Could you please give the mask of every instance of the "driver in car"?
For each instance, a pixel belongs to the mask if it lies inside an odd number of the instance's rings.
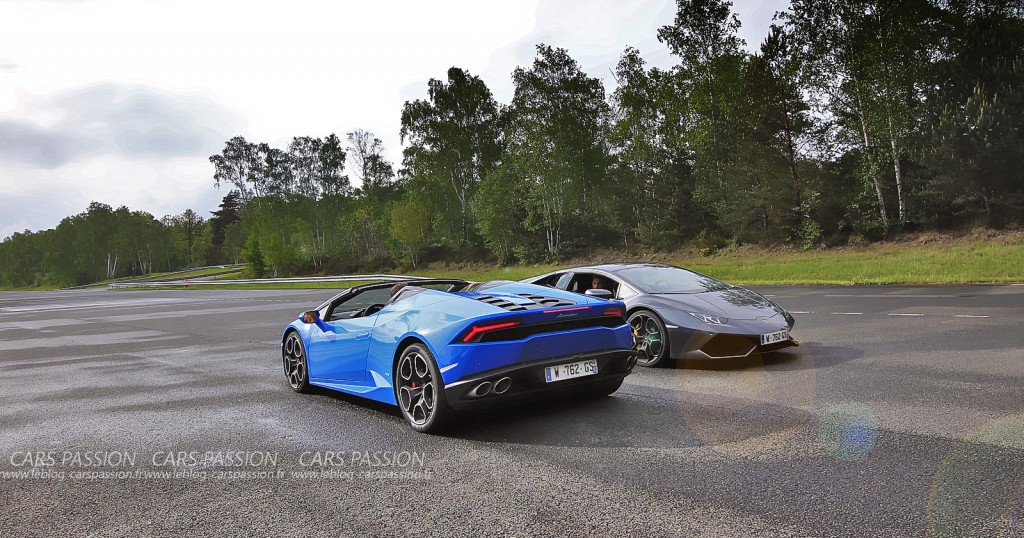
[[[390,297],[393,298],[398,294],[398,292],[408,285],[407,283],[400,283],[393,285],[390,289]]]

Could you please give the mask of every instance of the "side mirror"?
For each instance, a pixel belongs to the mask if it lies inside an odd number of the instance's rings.
[[[609,300],[613,299],[613,296],[612,292],[604,289],[590,289],[585,292],[585,295],[597,297],[602,299]]]
[[[304,312],[304,313],[300,315],[299,319],[305,323],[310,324],[317,323],[320,318],[319,311],[315,310]]]

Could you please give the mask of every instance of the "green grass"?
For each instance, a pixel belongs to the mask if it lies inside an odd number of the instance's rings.
[[[60,289],[60,287],[51,285],[44,285],[40,286],[26,286],[18,287],[0,286],[0,291],[51,291],[55,290]]]
[[[561,264],[544,264],[506,267],[437,264],[406,272],[418,276],[458,278],[474,281],[503,279],[515,280],[575,265],[592,264],[604,261],[656,261],[687,267],[734,284],[759,285],[784,284],[795,285],[818,284],[844,285],[863,284],[919,284],[1024,282],[1024,235],[994,241],[982,239],[944,240],[936,242],[881,243],[865,247],[848,247],[807,251],[745,247],[724,250],[714,255],[704,256],[688,252],[651,254],[629,258],[591,259]],[[279,284],[223,286],[238,289],[269,288],[348,288],[352,283],[321,283],[317,284]],[[216,289],[222,286],[203,286]]]
[[[892,243],[857,249],[852,248],[802,252],[760,252],[752,254],[740,252],[726,253],[706,258],[679,260],[680,264],[727,281],[742,284],[916,284],[1024,282],[1024,240],[1005,243],[978,241],[953,242],[934,246]]]
[[[433,267],[416,272],[425,276],[446,276],[480,281],[496,279],[516,280],[566,267],[617,261],[654,261],[686,267],[731,283],[756,285],[785,284],[795,285],[808,284],[852,285],[857,284],[919,284],[1024,282],[1024,235],[1017,234],[994,241],[982,239],[943,240],[929,243],[880,243],[865,247],[849,247],[804,251],[793,249],[767,249],[755,247],[745,247],[723,250],[711,256],[703,256],[691,252],[655,253],[639,256],[596,259],[552,265],[515,266],[506,268],[484,267]]]
[[[907,239],[902,242],[888,242],[859,247],[846,247],[805,251],[788,248],[770,249],[749,246],[725,249],[713,255],[703,256],[693,252],[649,253],[627,256],[616,254],[562,263],[512,266],[435,264],[398,273],[431,277],[459,278],[474,281],[505,279],[516,280],[567,267],[617,261],[656,261],[687,267],[731,283],[753,285],[787,284],[791,285],[812,284],[850,285],[857,284],[912,284],[1024,282],[1024,232],[1011,232],[997,235],[956,238],[924,235]],[[188,286],[192,289],[331,289],[346,288],[359,283],[343,282]],[[181,289],[181,285],[167,287],[145,289]],[[207,270],[189,276],[217,271]]]
[[[151,273],[146,275],[140,276],[129,276],[106,280],[98,281],[90,285],[97,285],[113,283],[144,278],[159,277],[171,274],[171,272],[159,272],[157,273]]]
[[[237,276],[241,274],[242,270],[241,268],[234,269],[230,268],[225,268],[215,267],[178,274],[174,274],[172,278],[178,279],[191,278],[221,273],[224,273],[220,278],[237,278]],[[228,271],[227,273],[223,272]]]

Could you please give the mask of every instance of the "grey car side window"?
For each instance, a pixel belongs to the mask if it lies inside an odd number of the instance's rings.
[[[630,298],[636,296],[637,292],[632,289],[624,284],[619,283],[617,292],[616,299],[622,300]]]

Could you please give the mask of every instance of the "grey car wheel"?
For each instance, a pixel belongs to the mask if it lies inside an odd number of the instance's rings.
[[[667,331],[663,323],[657,315],[650,311],[640,309],[630,315],[628,320],[633,332],[634,348],[639,353],[637,364],[642,366],[653,367],[663,364],[667,359],[669,348]]]

